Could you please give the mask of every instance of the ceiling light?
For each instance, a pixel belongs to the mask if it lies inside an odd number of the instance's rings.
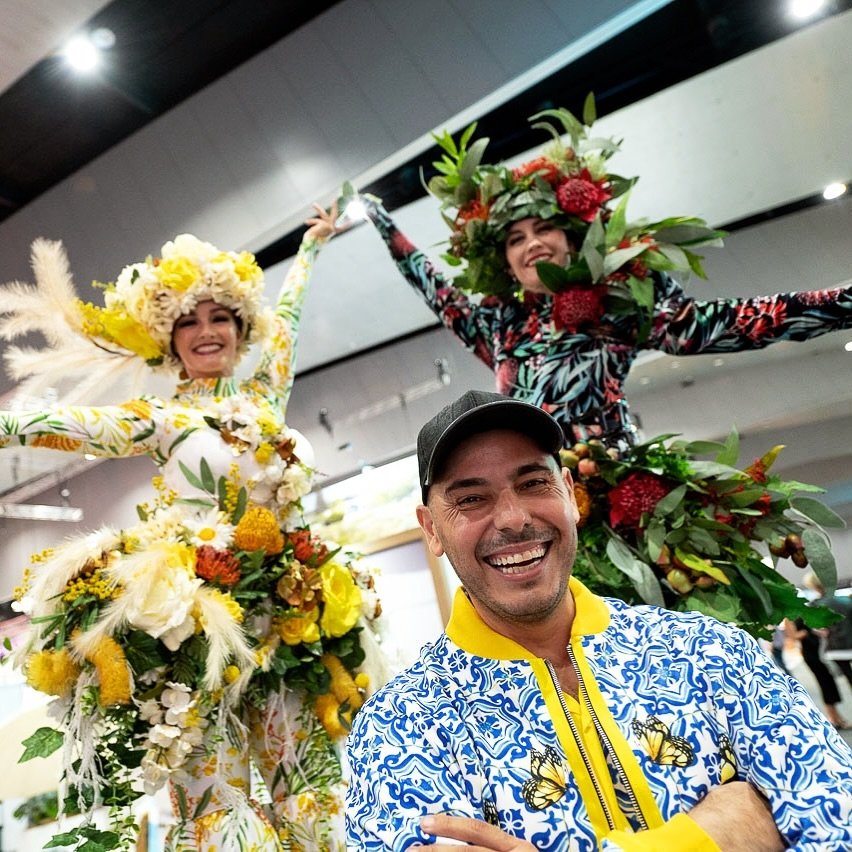
[[[839,182],[833,182],[826,186],[823,192],[823,197],[827,200],[831,200],[839,197],[846,193],[847,188],[846,184]]]
[[[824,0],[792,0],[789,7],[790,14],[797,19],[803,20],[811,17],[823,9],[826,4]]]
[[[852,352],[852,340],[851,340],[846,343],[844,347],[845,351]]]
[[[87,35],[80,35],[74,37],[67,43],[62,52],[65,59],[71,67],[80,72],[89,72],[100,66],[100,52]]]
[[[83,520],[83,509],[74,507],[28,504],[8,504],[0,503],[0,518],[9,518],[27,520],[65,521],[72,522]]]

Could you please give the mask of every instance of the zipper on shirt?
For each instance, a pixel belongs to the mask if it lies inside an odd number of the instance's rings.
[[[568,644],[567,649],[568,656],[578,679],[579,693],[590,715],[605,753],[613,763],[621,784],[628,797],[642,830],[648,830],[649,827],[638,801],[638,798],[616,751],[601,723],[585,687],[581,673],[572,647]],[[562,693],[561,688],[559,692],[561,700]],[[563,708],[567,710],[563,701]]]
[[[583,743],[575,722],[566,704],[562,688],[553,665],[549,660],[545,660],[546,667],[551,677],[558,696],[561,707],[568,723],[589,777],[595,790],[598,800],[606,819],[610,831],[614,831],[616,827],[611,811],[604,796],[598,780],[593,770],[591,762]],[[580,674],[572,657],[572,664],[577,672],[578,680],[580,679]],[[585,692],[580,681],[581,691]]]

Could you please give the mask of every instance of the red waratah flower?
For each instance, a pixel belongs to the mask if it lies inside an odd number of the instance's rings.
[[[518,181],[527,176],[532,174],[536,174],[548,183],[553,184],[559,179],[559,168],[553,161],[545,157],[538,157],[520,165],[512,170],[512,177],[514,181]]]
[[[671,490],[659,477],[644,471],[638,471],[631,474],[609,492],[608,498],[610,503],[610,524],[614,527],[620,526],[637,527],[643,514],[653,512],[658,502]]]
[[[583,169],[579,175],[567,178],[558,184],[556,191],[557,202],[560,209],[587,222],[592,222],[601,206],[612,197],[610,192],[605,186],[605,179],[597,182],[593,181],[588,170]]]
[[[598,323],[604,312],[604,300],[606,293],[605,287],[593,285],[589,286],[572,286],[554,295],[552,313],[554,327],[558,330],[563,330],[573,333],[583,326]]]
[[[241,576],[240,565],[236,557],[229,551],[218,550],[207,544],[196,548],[196,561],[195,572],[197,576],[207,581],[224,586],[232,586],[238,582]]]

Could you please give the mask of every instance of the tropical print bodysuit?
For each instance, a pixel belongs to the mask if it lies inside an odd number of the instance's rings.
[[[644,340],[638,340],[639,314],[604,314],[597,324],[571,332],[554,328],[553,297],[526,294],[523,298],[484,297],[479,303],[452,285],[404,235],[381,205],[368,201],[366,209],[400,271],[445,326],[495,374],[497,392],[544,408],[562,424],[568,445],[595,436],[614,446],[633,443],[632,432],[623,386],[631,366],[641,349],[657,350],[674,356],[754,350],[784,340],[800,341],[852,326],[852,287],[796,292],[740,299],[699,300],[688,297],[670,275],[655,275],[654,302],[649,331]]]

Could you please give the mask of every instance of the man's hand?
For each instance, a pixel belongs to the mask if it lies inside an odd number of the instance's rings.
[[[529,843],[519,839],[484,821],[470,818],[438,814],[421,818],[420,825],[423,831],[438,838],[437,844],[427,847],[432,852],[457,852],[455,846],[469,844],[469,852],[535,852],[535,848]]]
[[[741,781],[733,781],[712,789],[704,799],[687,814],[713,839],[723,852],[733,852],[747,848],[751,852],[782,852],[786,847],[774,821],[767,801],[750,783]]]

